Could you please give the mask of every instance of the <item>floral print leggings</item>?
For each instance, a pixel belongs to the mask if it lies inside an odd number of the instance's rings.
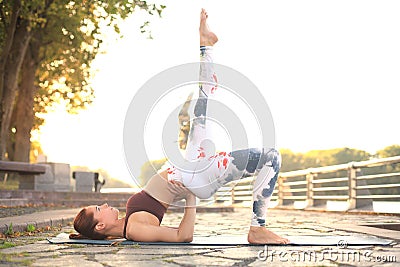
[[[213,147],[207,138],[207,130],[206,126],[207,122],[207,101],[219,90],[212,62],[212,47],[200,46],[200,54],[199,95],[194,108],[194,114],[185,153],[185,159],[188,163],[188,168],[178,168],[171,166],[168,170],[168,179],[180,181],[200,199],[206,199],[210,197],[221,187],[229,182],[237,180],[243,177],[255,176],[253,187],[253,204],[251,226],[265,226],[266,214],[270,199],[276,183],[281,163],[281,158],[279,152],[273,148],[253,148],[238,150],[231,152],[221,152],[215,153]]]

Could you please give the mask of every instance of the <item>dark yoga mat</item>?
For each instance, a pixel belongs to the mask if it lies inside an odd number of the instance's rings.
[[[46,239],[53,244],[82,244],[105,245],[111,245],[116,242],[120,245],[171,245],[194,246],[222,246],[243,245],[247,246],[254,245],[247,242],[247,236],[212,236],[206,237],[196,236],[192,242],[188,243],[155,242],[137,242],[124,239],[102,240],[78,239],[69,239],[69,235],[65,233],[61,233],[55,237]],[[343,236],[315,236],[305,235],[303,236],[290,236],[286,237],[292,242],[287,245],[300,246],[298,245],[308,246],[342,246],[340,247],[348,246],[375,245],[389,245],[394,241],[387,239],[385,239],[373,236],[363,236],[359,235]]]

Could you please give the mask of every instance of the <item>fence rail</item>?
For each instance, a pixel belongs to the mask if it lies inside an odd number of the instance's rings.
[[[271,201],[275,201],[277,206],[284,207],[313,208],[326,208],[328,203],[334,201],[339,201],[346,204],[344,210],[371,208],[374,200],[400,201],[400,172],[393,172],[387,173],[388,166],[395,168],[396,164],[400,163],[400,156],[391,157],[329,166],[312,168],[294,171],[280,173]],[[252,187],[253,177],[247,177],[233,184],[229,184],[218,191],[213,200],[220,203],[222,202],[227,204],[246,203],[250,205],[252,201]],[[373,168],[379,168],[372,174],[364,174],[372,171]]]

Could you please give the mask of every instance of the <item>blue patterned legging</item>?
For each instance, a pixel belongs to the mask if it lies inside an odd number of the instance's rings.
[[[209,145],[207,138],[206,126],[207,118],[206,114],[207,108],[207,100],[213,96],[218,90],[217,77],[214,71],[212,60],[212,47],[200,47],[200,73],[199,96],[195,105],[193,118],[184,159],[191,164],[189,168],[184,169],[171,166],[168,170],[168,179],[180,181],[199,198],[206,199],[210,197],[221,187],[229,182],[237,180],[243,177],[252,176],[256,176],[253,187],[253,210],[251,226],[265,226],[265,222],[268,205],[276,183],[281,163],[280,153],[273,148],[252,148],[228,152],[221,152],[215,153],[213,147]]]

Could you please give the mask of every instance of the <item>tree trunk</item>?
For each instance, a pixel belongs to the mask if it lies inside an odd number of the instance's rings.
[[[12,132],[12,129],[15,128],[15,124],[12,122],[15,122],[15,109],[12,113],[9,134],[6,146],[6,151],[8,160],[12,161],[14,160],[15,144],[15,133]]]
[[[16,129],[15,138],[15,142],[14,161],[30,162],[30,150],[31,144],[30,140],[31,134],[31,130],[33,127],[35,114],[33,110],[34,100],[34,96],[36,95],[37,89],[35,85],[35,74],[39,64],[38,55],[40,47],[38,41],[39,40],[33,37],[26,52],[23,64],[21,70],[21,75],[23,78],[21,81],[15,108],[15,120],[13,123]]]
[[[5,37],[4,45],[1,50],[0,59],[0,100],[3,98],[4,74],[8,56],[13,43],[14,37],[16,31],[17,23],[19,15],[21,8],[21,1],[19,0],[15,0],[13,6],[13,8],[10,21],[9,21],[6,34]],[[1,100],[0,102],[0,113],[2,109],[1,102]],[[0,117],[0,126],[1,124],[1,115]]]
[[[12,112],[17,90],[17,83],[22,63],[25,56],[25,53],[32,35],[28,29],[29,21],[22,21],[16,29],[13,43],[9,54],[7,60],[4,71],[3,97],[1,100],[1,117],[0,140],[0,156],[3,161],[6,157],[6,146],[9,134],[11,118]]]

